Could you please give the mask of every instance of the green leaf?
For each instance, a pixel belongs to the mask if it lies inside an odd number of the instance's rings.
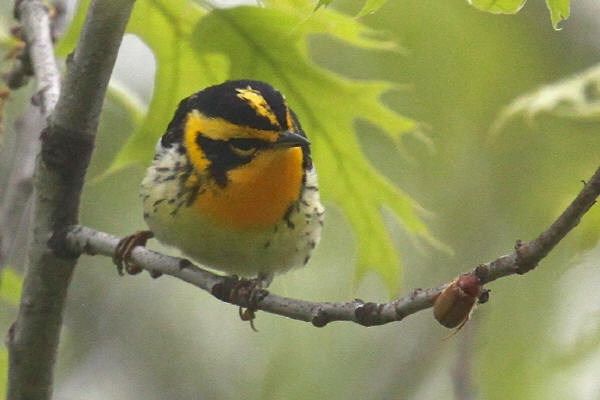
[[[1,271],[0,278],[0,299],[10,304],[16,305],[20,302],[23,280],[22,276],[11,267],[6,267]]]
[[[362,8],[357,15],[357,17],[360,17],[371,14],[375,12],[381,8],[387,1],[388,0],[366,0],[365,3]]]
[[[120,152],[111,166],[111,172],[135,162],[147,164],[152,157],[154,146],[171,118],[179,100],[206,86],[228,79],[249,78],[268,81],[283,92],[298,115],[313,144],[313,149],[324,200],[335,202],[343,209],[356,233],[358,246],[358,262],[356,282],[369,271],[377,272],[393,293],[398,290],[400,281],[400,259],[381,216],[382,206],[391,209],[408,232],[434,242],[418,215],[418,205],[378,172],[367,160],[357,139],[354,119],[363,118],[381,127],[395,139],[414,128],[414,122],[399,115],[382,104],[380,96],[395,86],[391,83],[355,81],[343,78],[316,65],[308,60],[307,37],[312,34],[329,34],[362,48],[385,50],[397,50],[395,43],[375,38],[375,32],[352,18],[326,8],[312,14],[312,1],[276,1],[270,8],[242,7],[225,10],[215,10],[207,15],[192,2],[156,0],[136,3],[128,31],[137,34],[153,51],[157,61],[154,96],[145,121]]]
[[[468,0],[471,5],[480,10],[492,13],[505,14],[515,14],[523,7],[527,0]]]
[[[555,30],[559,30],[562,29],[557,26],[562,20],[566,20],[570,15],[570,0],[546,0],[546,4],[551,14],[552,24]]]
[[[497,14],[514,14],[520,11],[525,4],[527,0],[467,0],[471,5],[480,10]],[[560,30],[558,25],[562,20],[566,20],[570,14],[570,0],[546,0],[546,4],[551,14],[552,25],[555,30]]]
[[[600,64],[591,68],[568,79],[544,86],[531,93],[521,96],[510,103],[502,112],[493,124],[491,130],[491,137],[496,137],[509,120],[522,114],[532,123],[536,116],[542,113],[562,117],[590,120],[596,120],[600,118]]]

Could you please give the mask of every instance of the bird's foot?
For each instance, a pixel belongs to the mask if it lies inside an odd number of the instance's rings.
[[[141,272],[142,268],[131,260],[131,253],[136,246],[145,246],[148,240],[154,236],[152,232],[148,230],[143,231],[139,231],[131,235],[121,239],[118,244],[113,257],[113,262],[116,264],[118,273],[122,276],[124,275],[123,270],[125,269],[126,272],[131,275],[137,274]],[[152,277],[157,277],[162,274],[158,272],[151,273]]]
[[[231,297],[235,302],[239,302],[241,299],[246,298],[248,306],[245,308],[242,306],[239,307],[239,315],[242,321],[249,321],[251,329],[257,332],[257,330],[254,324],[254,321],[256,317],[256,312],[260,303],[269,293],[264,288],[269,284],[272,279],[264,276],[259,275],[258,278],[249,280],[247,279],[240,279],[232,290]]]

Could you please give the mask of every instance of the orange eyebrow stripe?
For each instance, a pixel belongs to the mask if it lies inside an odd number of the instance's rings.
[[[277,127],[281,130],[281,126],[276,116],[273,112],[270,106],[266,100],[258,90],[252,89],[249,85],[245,88],[239,88],[235,90],[238,92],[237,97],[246,101],[250,107],[251,107],[256,111],[257,115],[267,118],[272,125]]]
[[[293,119],[292,117],[290,108],[289,108],[286,103],[286,117],[287,129],[290,130],[294,130],[294,126]]]

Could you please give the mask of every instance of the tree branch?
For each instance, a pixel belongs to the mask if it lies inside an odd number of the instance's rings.
[[[450,282],[426,290],[416,289],[409,295],[391,302],[380,304],[356,300],[344,303],[320,302],[312,302],[284,297],[264,291],[257,305],[257,309],[299,320],[310,322],[317,327],[321,327],[332,321],[350,321],[366,326],[378,325],[400,320],[409,315],[433,306],[436,298]],[[514,252],[478,266],[470,273],[477,274],[483,285],[501,277],[529,271],[573,228],[577,225],[581,218],[591,207],[600,193],[600,167],[577,197],[554,223],[538,237],[527,243],[518,242]],[[236,296],[229,295],[238,282],[237,278],[220,276],[197,267],[187,260],[168,256],[137,246],[132,253],[132,261],[154,274],[158,272],[176,277],[207,291],[219,299],[229,303],[245,307],[251,306],[250,290],[238,290]],[[118,237],[83,226],[73,226],[66,235],[67,246],[69,250],[76,253],[99,254],[112,257],[119,241]]]
[[[69,59],[67,73],[57,102],[57,93],[47,83],[47,75],[37,75],[41,108],[47,114],[56,106],[42,135],[42,149],[36,165],[34,188],[34,221],[28,249],[28,264],[18,316],[8,334],[9,362],[8,400],[49,399],[52,391],[53,372],[65,298],[77,257],[56,245],[63,243],[66,227],[77,222],[83,178],[90,158],[99,117],[106,89],[134,0],[96,0],[90,5],[76,50]],[[37,32],[41,23],[46,34],[50,37],[46,11],[38,0],[18,0],[16,7],[27,32]],[[52,63],[46,57],[36,62],[32,46],[32,64],[40,64],[40,74]]]

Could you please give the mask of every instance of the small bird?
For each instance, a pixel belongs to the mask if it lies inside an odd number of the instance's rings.
[[[296,116],[281,93],[267,83],[250,80],[234,80],[206,88],[181,101],[165,133],[156,145],[154,159],[143,180],[141,190],[145,219],[151,231],[120,248],[128,273],[137,272],[135,267],[125,261],[133,247],[153,236],[163,243],[180,249],[183,253],[207,267],[246,278],[255,278],[267,286],[275,274],[306,264],[320,239],[325,209],[320,202],[317,176],[311,157],[310,144]]]

